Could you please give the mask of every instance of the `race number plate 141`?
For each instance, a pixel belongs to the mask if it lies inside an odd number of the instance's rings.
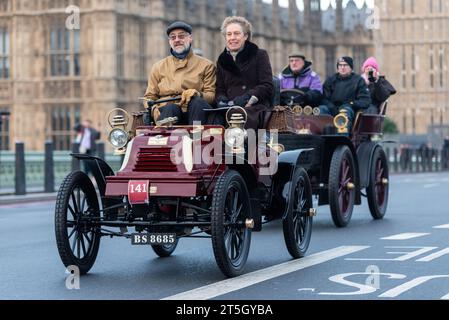
[[[136,204],[145,204],[149,202],[149,181],[147,180],[130,180],[128,183],[128,199],[131,205]]]

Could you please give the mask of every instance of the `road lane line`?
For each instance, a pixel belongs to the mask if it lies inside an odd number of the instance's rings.
[[[347,255],[369,248],[369,246],[341,246],[298,259],[290,261],[277,265],[256,271],[234,278],[228,279],[208,285],[184,292],[161,299],[163,300],[204,300],[209,299],[248,287],[255,284],[291,273],[303,269],[316,265]]]
[[[407,291],[424,283],[434,279],[449,278],[449,275],[435,275],[433,276],[422,276],[407,282],[389,290],[378,296],[378,297],[383,298],[395,298]]]
[[[432,228],[439,229],[449,229],[449,224],[445,224],[443,225],[435,226]]]
[[[382,240],[406,240],[419,237],[425,236],[431,234],[429,233],[400,233],[402,234],[398,234],[386,237],[380,238]]]
[[[422,187],[427,188],[431,188],[440,186],[440,183],[434,183],[432,184],[426,184]]]
[[[415,261],[420,262],[429,262],[438,258],[439,258],[444,255],[449,254],[449,247],[444,249],[443,249],[439,251],[424,257],[417,260]]]

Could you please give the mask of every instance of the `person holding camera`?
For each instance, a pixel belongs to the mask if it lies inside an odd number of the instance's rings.
[[[374,114],[378,114],[380,112],[379,108],[381,104],[387,100],[390,96],[396,94],[396,90],[391,83],[386,80],[385,76],[381,76],[379,73],[379,67],[377,62],[374,57],[370,57],[363,63],[362,70],[362,77],[364,80],[370,91],[372,101],[371,106],[367,109],[366,113]]]

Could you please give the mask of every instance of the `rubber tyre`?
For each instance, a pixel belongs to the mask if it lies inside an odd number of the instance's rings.
[[[89,177],[84,173],[80,171],[69,173],[63,181],[59,189],[57,196],[55,210],[55,229],[56,243],[61,260],[66,267],[71,266],[77,266],[81,274],[85,274],[90,270],[94,263],[98,253],[100,241],[100,232],[99,227],[92,226],[87,222],[80,222],[80,217],[99,217],[99,206],[96,191]],[[83,250],[83,256],[80,255]],[[71,229],[70,234],[68,229]]]
[[[386,212],[388,204],[389,187],[388,183],[384,184],[382,179],[389,179],[389,174],[388,163],[386,155],[384,151],[381,147],[377,147],[374,152],[371,164],[369,185],[366,190],[367,192],[368,203],[371,215],[375,219],[382,219]]]
[[[251,237],[251,231],[244,226],[231,226],[225,226],[225,223],[238,222],[244,222],[246,218],[251,218],[251,209],[248,190],[244,181],[239,173],[233,170],[227,170],[218,179],[213,194],[211,212],[211,232],[213,251],[218,266],[225,276],[230,277],[234,277],[240,275],[243,271],[249,252]]]
[[[328,193],[329,191],[329,202],[332,219],[336,227],[346,227],[351,220],[355,198],[355,193],[357,186],[355,180],[355,169],[353,156],[351,151],[348,146],[343,145],[337,147],[332,156],[330,167]],[[350,182],[354,184],[355,188],[351,190],[345,187]]]
[[[291,201],[288,206],[288,211],[286,216],[283,220],[283,228],[284,238],[288,251],[292,257],[296,259],[304,256],[309,246],[312,232],[313,217],[310,214],[310,210],[313,206],[312,197],[312,192],[310,182],[307,173],[303,168],[298,168],[293,175],[290,196]]]
[[[180,239],[176,239],[175,243],[166,245],[152,245],[152,248],[155,253],[160,257],[169,257],[175,250],[178,244],[178,240]]]

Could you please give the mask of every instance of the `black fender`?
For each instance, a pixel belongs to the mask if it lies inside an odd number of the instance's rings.
[[[105,197],[106,183],[106,176],[111,176],[115,175],[113,169],[102,159],[94,156],[83,154],[72,154],[70,155],[82,161],[88,166],[92,173],[95,179],[101,198],[103,209],[108,207],[122,203],[122,199],[107,198]],[[113,210],[108,210],[108,213],[113,213],[117,211],[117,209]]]
[[[283,152],[279,154],[278,161],[278,169],[276,173],[273,177],[273,189],[272,206],[283,219],[285,218],[291,199],[290,200],[291,188],[291,181],[296,168],[300,167],[300,159],[301,155],[305,153],[313,150],[313,148],[306,149],[298,149],[290,151]]]
[[[348,137],[340,135],[330,135],[328,136],[322,136],[325,141],[325,151],[323,157],[321,175],[321,182],[328,183],[329,179],[329,171],[331,159],[334,152],[337,147],[341,145],[346,145],[351,151],[353,156],[355,169],[356,190],[355,199],[355,204],[360,206],[361,202],[361,189],[359,167],[359,161],[357,153],[354,146],[352,142]],[[319,205],[324,205],[329,203],[328,194],[328,189],[321,189],[318,194],[319,194]]]
[[[357,155],[359,162],[360,187],[360,188],[364,188],[368,187],[369,183],[370,175],[370,171],[372,167],[372,163],[374,154],[376,148],[383,148],[378,142],[369,141],[361,144],[357,150]]]

